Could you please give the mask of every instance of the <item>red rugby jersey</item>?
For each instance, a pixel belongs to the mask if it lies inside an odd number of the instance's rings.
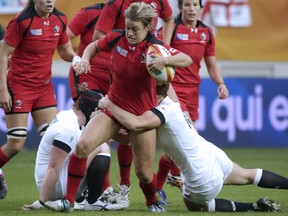
[[[107,33],[111,31],[113,29],[124,29],[125,27],[125,20],[124,13],[125,11],[132,3],[137,2],[143,2],[147,4],[150,4],[155,11],[161,19],[165,20],[170,16],[172,15],[172,10],[169,4],[168,0],[144,0],[140,1],[130,0],[109,0],[105,7],[104,7],[102,12],[96,25],[96,28],[101,31]],[[153,28],[156,28],[158,17],[155,17],[154,21],[153,22]]]
[[[55,8],[49,17],[44,19],[40,18],[36,13],[33,6],[24,10],[9,22],[6,34],[4,39],[6,43],[15,48],[14,52],[12,53],[9,72],[8,75],[8,82],[12,80],[23,85],[36,87],[48,83],[51,79],[51,71],[53,55],[58,45],[61,45],[67,43],[69,39],[66,33],[66,29],[67,19],[65,15],[60,12]]]
[[[215,40],[211,28],[207,26],[200,21],[197,21],[196,28],[189,28],[183,25],[183,24],[179,18],[175,23],[175,28],[173,35],[172,40],[170,45],[174,48],[177,49],[191,57],[194,63],[184,68],[176,68],[176,74],[172,82],[173,83],[181,84],[186,85],[190,85],[192,84],[197,85],[201,83],[201,79],[199,74],[199,70],[201,66],[200,63],[204,56],[215,56]]]
[[[104,6],[103,2],[82,9],[76,14],[68,25],[70,30],[72,31],[75,36],[80,35],[80,43],[78,47],[78,55],[81,57],[87,45],[91,44],[94,31],[95,24],[97,23],[99,16]],[[87,74],[87,76],[98,76],[105,77],[109,76],[110,72],[110,52],[101,52],[94,58],[90,60],[91,69],[91,73]],[[93,73],[95,70],[95,74]]]
[[[106,36],[98,41],[98,46],[99,50],[111,51],[112,57],[112,83],[108,94],[111,101],[126,110],[134,114],[139,115],[156,106],[156,82],[148,72],[145,63],[145,59],[148,46],[152,44],[162,44],[169,50],[171,47],[165,44],[161,41],[155,38],[155,36],[149,33],[145,39],[139,45],[130,45],[126,39],[124,30],[109,32]],[[170,54],[175,55],[180,51],[176,51]]]

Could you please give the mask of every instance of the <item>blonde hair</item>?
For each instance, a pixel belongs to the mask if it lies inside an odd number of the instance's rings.
[[[132,3],[125,11],[124,14],[125,18],[132,20],[130,21],[135,21],[142,22],[144,26],[145,27],[150,26],[153,20],[153,19],[156,15],[156,14],[151,6],[152,5],[147,4],[143,2],[134,2],[136,3]]]
[[[26,9],[35,4],[34,1],[35,0],[28,0],[24,8],[25,9]]]

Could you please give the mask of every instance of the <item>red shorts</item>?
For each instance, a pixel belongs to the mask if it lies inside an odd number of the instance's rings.
[[[181,105],[182,110],[188,112],[192,120],[195,121],[199,118],[199,87],[198,85],[183,87],[183,85],[181,85],[173,84],[173,87],[176,93],[178,98]]]
[[[51,81],[46,85],[42,87],[33,87],[23,86],[22,84],[12,83],[8,84],[8,86],[9,92],[12,98],[12,110],[9,112],[5,112],[6,114],[23,113],[28,113],[33,111],[50,107],[57,107],[57,103],[55,94],[52,82]]]
[[[72,68],[70,68],[69,73],[69,80],[70,92],[73,99],[73,101],[77,99],[79,95],[78,88],[81,87],[91,90],[96,90],[105,95],[107,94],[109,89],[110,83],[110,78],[109,71],[106,71],[106,73],[102,73],[104,72],[99,70],[98,72],[94,70],[94,71],[87,74],[83,74],[78,76],[75,75],[75,73]]]

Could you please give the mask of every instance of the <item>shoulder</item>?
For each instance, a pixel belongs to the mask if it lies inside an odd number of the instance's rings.
[[[102,8],[106,5],[103,3],[98,3],[93,5],[92,5],[84,8],[84,10],[88,11],[91,10],[99,10],[104,9]]]

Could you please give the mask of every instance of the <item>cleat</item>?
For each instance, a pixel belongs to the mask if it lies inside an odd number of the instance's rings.
[[[149,212],[156,213],[166,212],[166,211],[159,202],[157,202],[157,201],[152,204],[153,205],[147,206]]]
[[[167,197],[165,191],[161,190],[156,190],[156,200],[160,203],[165,206],[168,206]]]
[[[116,203],[120,200],[119,199],[125,200],[123,198],[124,196],[127,202],[127,200],[129,201],[130,187],[129,185],[121,185],[117,184],[112,186],[111,186],[106,189],[102,194],[101,196],[106,200],[111,203]],[[128,208],[129,204],[128,202],[128,206],[127,206]]]
[[[8,189],[4,174],[2,171],[2,169],[0,169],[0,199],[4,199],[6,196],[8,192]]]
[[[280,205],[277,201],[270,200],[266,198],[262,198],[257,201],[258,202],[253,203],[253,205],[254,211],[271,212],[277,212],[281,210]]]
[[[120,194],[118,189],[114,186],[111,186],[109,187],[105,190],[104,191],[101,196],[102,198],[103,196],[103,199],[111,203],[115,203],[117,199],[119,199],[121,196],[121,194]]]
[[[52,210],[62,212],[72,212],[73,210],[74,209],[72,204],[67,200],[63,198],[63,199],[58,200],[54,201],[47,201],[45,204],[46,207]]]
[[[74,210],[83,210],[84,208],[85,203],[85,199],[82,200],[84,201],[79,202],[75,201],[74,206]]]
[[[178,188],[182,191],[183,184],[182,180],[180,176],[172,176],[170,172],[169,172],[166,179],[166,183],[172,186],[172,187],[174,186]]]
[[[91,204],[88,203],[88,201],[86,201],[84,206],[84,210],[91,211],[103,211],[107,210],[110,211],[114,211],[119,210],[124,208],[123,205],[115,203],[111,203],[106,200],[102,197],[100,196],[95,203]]]
[[[41,204],[39,200],[38,200],[34,202],[30,205],[25,205],[25,203],[22,207],[22,210],[28,211],[33,210],[43,210],[45,206]]]

